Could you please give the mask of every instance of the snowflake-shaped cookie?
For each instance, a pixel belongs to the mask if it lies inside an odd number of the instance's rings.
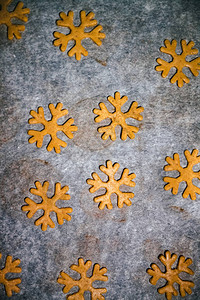
[[[164,79],[167,76],[171,68],[175,67],[177,71],[176,72],[171,79],[171,83],[173,83],[177,82],[178,86],[182,87],[184,82],[189,84],[189,78],[183,73],[183,69],[184,67],[188,67],[194,76],[198,76],[200,68],[200,57],[194,59],[190,61],[187,61],[186,58],[189,55],[194,55],[198,53],[197,49],[193,48],[194,44],[193,40],[187,44],[186,40],[181,40],[182,53],[177,55],[176,50],[177,42],[176,40],[172,40],[171,44],[169,40],[165,40],[164,42],[165,46],[160,48],[160,52],[166,53],[172,56],[172,60],[171,62],[167,62],[160,58],[156,59],[159,64],[156,68],[155,67],[156,71],[162,71],[161,75]]]
[[[144,108],[142,107],[138,107],[138,103],[136,102],[132,102],[127,112],[123,112],[121,111],[121,107],[128,101],[128,97],[124,95],[121,99],[120,97],[120,93],[116,91],[115,95],[115,99],[109,95],[108,100],[115,108],[114,112],[109,112],[105,104],[101,102],[99,105],[100,109],[95,109],[93,110],[94,114],[98,115],[99,116],[95,117],[95,122],[101,122],[101,121],[106,119],[110,119],[110,124],[106,126],[99,127],[98,130],[102,135],[102,139],[105,140],[109,138],[110,137],[112,141],[116,140],[116,136],[115,129],[117,125],[121,126],[121,139],[126,140],[128,136],[130,139],[134,139],[135,135],[139,130],[139,128],[132,125],[128,125],[126,122],[126,119],[131,118],[140,121],[144,118],[141,114],[142,111],[143,113]]]
[[[69,41],[72,40],[74,41],[74,46],[69,50],[68,54],[71,58],[74,54],[77,60],[81,60],[81,55],[87,56],[88,54],[87,50],[82,46],[81,41],[84,39],[88,38],[90,39],[99,46],[102,44],[101,39],[105,39],[105,34],[100,31],[104,28],[100,25],[96,26],[98,21],[94,19],[95,13],[91,12],[86,15],[85,11],[80,11],[80,16],[81,22],[79,26],[75,26],[73,23],[73,17],[74,13],[70,10],[67,15],[63,12],[60,13],[61,20],[57,20],[57,26],[67,27],[70,31],[67,35],[59,32],[54,32],[54,37],[57,39],[53,42],[55,46],[60,46],[60,50],[64,52],[66,49]],[[85,32],[85,29],[89,27],[93,27],[97,26],[90,31]]]
[[[8,297],[10,297],[12,296],[12,292],[18,293],[20,292],[20,288],[17,285],[21,283],[21,279],[19,278],[11,278],[7,279],[6,276],[7,274],[14,273],[21,273],[21,269],[18,265],[20,264],[20,260],[19,259],[15,260],[13,260],[12,256],[7,256],[4,268],[0,269],[0,284],[2,283],[5,287],[6,293]],[[2,255],[0,252],[0,260],[2,256]]]
[[[18,39],[22,38],[21,37],[21,35],[20,31],[24,31],[25,30],[25,26],[23,25],[12,24],[11,19],[15,18],[20,20],[26,22],[28,21],[28,17],[26,15],[30,13],[30,10],[27,8],[23,8],[23,2],[18,2],[17,6],[15,7],[14,11],[10,12],[7,9],[8,5],[13,1],[11,0],[0,0],[0,8],[1,6],[0,15],[0,25],[4,24],[7,26],[8,30],[8,39],[11,40],[12,40],[14,36]]]
[[[90,268],[92,266],[92,262],[89,260],[84,263],[84,259],[80,258],[78,260],[78,265],[72,265],[70,268],[80,274],[80,278],[79,280],[75,280],[69,276],[69,275],[62,271],[60,274],[60,276],[57,281],[60,284],[65,285],[64,289],[63,287],[63,293],[68,293],[74,286],[78,286],[79,290],[76,292],[67,297],[68,300],[84,300],[84,292],[88,290],[91,294],[91,299],[94,300],[103,300],[105,299],[103,295],[101,295],[107,292],[106,288],[95,288],[92,286],[93,282],[98,281],[108,281],[108,276],[104,275],[107,271],[106,267],[101,269],[99,264],[95,264],[93,268],[93,271],[91,277],[87,276],[87,272]]]
[[[50,111],[52,116],[51,120],[47,121],[44,116],[44,111],[42,107],[39,107],[37,112],[32,110],[30,114],[33,118],[29,118],[29,124],[41,124],[45,127],[41,131],[31,130],[28,131],[28,134],[32,137],[29,139],[29,143],[34,143],[35,141],[38,148],[42,147],[43,141],[44,136],[48,134],[52,137],[47,147],[48,152],[49,151],[53,151],[51,150],[54,149],[56,153],[60,153],[60,147],[66,147],[67,145],[68,144],[57,137],[57,132],[61,131],[62,132],[70,139],[74,138],[73,137],[73,133],[71,133],[78,130],[77,126],[72,125],[74,121],[72,118],[68,119],[64,124],[60,125],[57,124],[57,120],[62,117],[68,114],[68,110],[66,109],[62,109],[63,104],[62,103],[58,103],[55,108],[53,104],[49,104],[49,109]]]
[[[187,166],[185,167],[181,167],[180,163],[179,154],[175,153],[173,157],[174,158],[166,157],[166,160],[168,164],[164,168],[165,171],[177,171],[179,172],[179,176],[175,178],[169,177],[165,177],[163,178],[164,182],[168,182],[167,183],[164,188],[166,190],[172,190],[172,193],[176,195],[178,192],[179,185],[183,180],[186,184],[186,187],[183,193],[183,198],[187,198],[189,195],[193,201],[194,200],[196,199],[196,194],[200,194],[200,188],[194,185],[193,181],[191,181],[195,178],[196,178],[200,180],[200,171],[197,172],[193,171],[193,167],[197,164],[200,163],[200,156],[197,156],[199,150],[195,149],[191,153],[187,150],[186,149],[184,153],[187,161]]]
[[[65,185],[62,189],[60,183],[56,183],[55,186],[55,192],[54,194],[50,199],[47,195],[48,188],[49,186],[49,182],[45,181],[43,185],[38,181],[36,181],[35,184],[36,188],[31,188],[30,191],[33,195],[36,195],[42,198],[42,202],[38,203],[37,203],[29,198],[25,198],[26,205],[22,206],[22,210],[29,213],[27,213],[27,218],[32,218],[35,213],[39,210],[43,210],[44,214],[35,221],[35,225],[37,226],[41,225],[41,229],[46,232],[48,225],[51,229],[52,228],[56,227],[50,216],[51,212],[55,212],[59,226],[63,224],[64,220],[70,221],[72,217],[68,214],[74,210],[70,207],[64,207],[60,208],[56,206],[56,202],[59,200],[69,200],[70,196],[67,192],[69,188]]]
[[[183,298],[186,294],[186,293],[191,294],[192,292],[191,288],[194,287],[194,283],[190,281],[186,281],[181,279],[178,275],[182,272],[184,272],[188,274],[193,275],[194,273],[189,267],[192,263],[192,259],[185,259],[185,257],[180,255],[176,268],[172,268],[173,265],[177,259],[177,255],[173,254],[171,255],[170,251],[165,251],[165,254],[159,256],[159,259],[165,267],[165,271],[163,273],[160,269],[156,264],[151,264],[151,269],[147,269],[147,273],[151,276],[150,282],[152,285],[156,285],[157,281],[162,278],[166,280],[166,284],[162,287],[158,289],[158,293],[163,294],[165,294],[167,300],[171,300],[172,299],[172,295],[176,296],[178,295],[178,291],[177,290],[174,286],[175,283],[179,285],[180,289],[180,294]]]
[[[121,185],[125,185],[130,187],[134,187],[136,183],[132,180],[137,176],[133,173],[129,174],[129,169],[124,169],[120,179],[116,180],[114,177],[120,166],[118,163],[114,163],[113,166],[111,161],[107,161],[106,163],[106,167],[102,165],[98,168],[108,176],[108,181],[105,182],[101,180],[101,179],[96,172],[92,173],[92,175],[93,179],[87,179],[87,183],[92,186],[89,190],[92,193],[96,192],[97,190],[101,188],[105,188],[106,190],[105,194],[102,195],[94,198],[94,202],[99,203],[99,208],[104,210],[105,206],[109,209],[112,209],[113,207],[110,197],[113,193],[117,195],[118,203],[118,208],[122,208],[124,203],[125,204],[129,207],[132,203],[130,199],[134,197],[134,193],[130,192],[124,192],[120,191],[120,189]]]

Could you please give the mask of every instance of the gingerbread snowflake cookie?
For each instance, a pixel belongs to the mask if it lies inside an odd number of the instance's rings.
[[[176,267],[172,267],[178,258],[176,254],[171,254],[170,251],[165,251],[164,255],[160,255],[159,258],[160,262],[165,266],[165,268],[164,272],[160,270],[160,268],[155,263],[151,264],[151,268],[147,269],[147,273],[151,276],[150,281],[151,285],[156,285],[156,284],[159,279],[163,279],[166,280],[166,284],[158,289],[158,293],[161,294],[165,294],[167,300],[171,300],[173,295],[178,297],[178,292],[175,286],[173,285],[175,284],[179,285],[180,295],[185,298],[186,294],[186,293],[191,294],[192,292],[191,288],[194,287],[194,283],[192,281],[188,281],[184,280],[179,276],[182,272],[186,273],[190,275],[194,275],[194,273],[189,267],[192,263],[192,259],[188,258],[187,259],[183,256],[181,255],[178,260]]]
[[[119,208],[122,208],[124,204],[128,206],[130,206],[132,203],[130,199],[134,197],[134,193],[130,192],[122,192],[120,189],[121,186],[124,185],[131,187],[135,187],[135,182],[132,180],[137,176],[133,173],[129,174],[129,169],[125,168],[122,173],[121,177],[117,180],[115,179],[115,175],[118,170],[120,166],[118,163],[114,163],[113,165],[111,161],[107,161],[106,166],[102,165],[99,167],[102,172],[108,176],[108,180],[106,181],[102,181],[98,174],[94,172],[92,175],[93,179],[88,179],[87,182],[91,187],[89,190],[92,194],[102,188],[106,189],[106,192],[102,195],[94,198],[94,202],[99,203],[99,209],[104,209],[106,206],[108,209],[112,209],[113,207],[110,196],[115,193],[117,196],[117,203]]]
[[[163,180],[167,183],[164,188],[166,190],[170,190],[170,188],[175,196],[178,192],[179,185],[182,181],[186,183],[186,187],[183,193],[183,198],[187,198],[189,195],[192,200],[196,200],[196,194],[200,194],[200,188],[193,183],[193,179],[197,179],[200,180],[200,170],[198,171],[194,171],[193,168],[196,165],[200,163],[200,156],[198,156],[198,150],[194,149],[191,153],[187,150],[186,149],[184,153],[187,161],[187,165],[183,168],[180,163],[179,154],[175,153],[172,158],[170,157],[166,157],[166,162],[169,164],[164,167],[165,172],[166,171],[176,171],[179,173],[177,177],[173,178],[174,177],[164,177]]]
[[[188,44],[185,40],[181,40],[182,53],[177,55],[176,51],[177,41],[173,39],[171,43],[168,39],[164,41],[165,47],[160,47],[160,51],[167,54],[171,55],[172,59],[170,62],[168,62],[160,58],[157,59],[158,66],[155,67],[156,71],[161,71],[162,73],[161,74],[164,79],[168,74],[171,68],[175,67],[176,68],[176,72],[172,77],[170,81],[173,83],[177,82],[178,86],[178,87],[182,87],[184,83],[189,83],[189,79],[183,72],[183,68],[185,67],[189,68],[189,69],[194,76],[198,76],[200,68],[200,57],[194,59],[190,61],[188,61],[187,56],[192,55],[198,54],[198,50],[194,48],[194,42],[192,41],[191,40]]]
[[[78,130],[77,126],[71,124],[75,121],[71,118],[69,118],[64,124],[60,125],[57,123],[58,119],[68,114],[68,110],[66,109],[62,109],[63,105],[62,103],[58,103],[55,107],[53,104],[49,104],[49,109],[51,113],[52,117],[50,120],[46,120],[44,116],[44,112],[43,107],[39,107],[37,112],[32,110],[29,114],[33,117],[29,119],[29,124],[40,124],[44,127],[41,131],[37,130],[30,130],[28,131],[28,135],[30,135],[29,143],[35,143],[35,141],[38,148],[42,147],[43,141],[45,135],[50,135],[51,139],[47,147],[47,151],[52,151],[54,149],[56,153],[60,153],[60,148],[62,147],[66,147],[67,143],[57,137],[57,133],[60,131],[64,133],[69,139],[73,139],[73,132]]]
[[[8,297],[11,297],[13,292],[18,293],[20,292],[20,288],[17,286],[21,283],[21,279],[19,278],[12,278],[8,277],[8,278],[6,277],[12,275],[10,274],[21,273],[21,268],[19,267],[20,261],[19,259],[15,260],[13,260],[12,256],[7,256],[6,260],[5,265],[1,270],[0,268],[0,284],[3,284],[5,288],[6,293]],[[2,256],[2,255],[0,252],[0,260]]]
[[[28,20],[27,14],[31,13],[30,12],[29,8],[23,8],[23,2],[18,2],[14,10],[10,12],[8,9],[9,4],[13,1],[11,0],[0,0],[0,8],[1,6],[0,13],[0,25],[4,24],[7,26],[8,30],[8,39],[11,40],[15,37],[18,39],[22,38],[21,37],[21,33],[20,32],[25,30],[25,26],[23,25],[12,23],[12,19],[17,19],[24,22],[27,22]]]
[[[100,31],[104,28],[100,25],[96,26],[98,21],[94,19],[94,13],[92,12],[86,14],[85,10],[80,12],[80,19],[81,21],[79,26],[75,26],[73,22],[74,13],[70,10],[67,15],[63,12],[60,13],[60,20],[57,20],[57,25],[63,27],[67,27],[70,31],[67,35],[59,32],[54,32],[54,37],[57,39],[53,41],[54,46],[60,46],[60,50],[64,53],[70,40],[74,41],[74,46],[69,50],[68,54],[71,58],[75,54],[76,60],[80,60],[82,55],[87,56],[88,52],[82,45],[81,41],[87,38],[91,40],[99,46],[103,43],[101,40],[105,38],[105,34]],[[95,27],[89,31],[84,29],[91,28],[91,27]]]
[[[42,184],[38,181],[35,182],[35,188],[31,188],[30,191],[31,194],[41,197],[42,201],[38,203],[33,200],[29,198],[25,198],[26,205],[22,206],[22,210],[27,213],[27,218],[32,218],[38,210],[43,210],[44,214],[35,221],[35,225],[37,226],[41,225],[41,230],[46,231],[48,226],[52,228],[56,227],[51,217],[51,213],[54,212],[57,217],[58,224],[61,225],[64,223],[64,220],[70,221],[72,217],[68,214],[74,210],[70,207],[63,207],[59,208],[55,203],[59,200],[64,200],[62,201],[70,200],[70,196],[67,192],[69,188],[67,186],[61,187],[60,183],[55,183],[55,191],[53,197],[48,197],[47,194],[49,183],[50,182],[46,181]]]
[[[128,136],[130,139],[134,139],[135,135],[139,130],[139,127],[127,124],[126,121],[128,119],[134,119],[138,121],[142,121],[144,117],[140,114],[143,112],[144,108],[140,106],[138,107],[138,102],[132,102],[127,112],[122,112],[122,107],[128,100],[127,96],[120,97],[120,93],[116,92],[113,99],[112,95],[108,97],[108,101],[111,103],[114,108],[114,112],[109,112],[105,104],[101,102],[99,105],[99,109],[94,109],[93,111],[97,116],[95,118],[95,122],[100,122],[109,118],[110,122],[108,125],[104,126],[98,128],[98,132],[102,133],[102,139],[105,140],[109,138],[114,141],[116,138],[115,128],[119,125],[121,128],[121,139],[126,140]]]
[[[80,279],[76,280],[69,276],[69,275],[62,271],[57,281],[60,284],[64,285],[63,292],[63,293],[67,294],[73,287],[78,286],[79,290],[68,296],[67,295],[67,300],[84,299],[84,293],[88,290],[91,294],[91,299],[96,300],[103,300],[105,299],[103,295],[101,295],[107,292],[106,288],[97,288],[93,287],[93,283],[96,281],[108,281],[108,277],[104,274],[108,271],[105,267],[101,269],[99,264],[94,264],[93,269],[91,277],[87,275],[88,270],[90,269],[92,265],[92,261],[88,260],[89,261],[84,262],[83,258],[79,258],[78,261],[78,265],[73,264],[70,268],[74,271],[80,274]]]

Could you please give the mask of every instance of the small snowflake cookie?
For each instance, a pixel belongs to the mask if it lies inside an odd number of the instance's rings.
[[[62,103],[58,103],[55,108],[54,104],[49,104],[49,109],[51,113],[52,117],[49,121],[45,119],[44,115],[44,111],[42,107],[39,107],[37,112],[32,110],[29,114],[33,117],[28,120],[29,124],[42,124],[44,128],[40,131],[33,130],[29,130],[28,133],[31,137],[28,142],[32,144],[36,142],[36,146],[39,148],[42,147],[44,135],[50,135],[51,139],[47,147],[48,152],[49,151],[53,151],[51,150],[54,149],[56,153],[60,153],[60,147],[66,147],[67,145],[68,144],[57,137],[57,132],[61,131],[62,132],[70,139],[74,138],[73,137],[73,133],[71,133],[78,130],[77,126],[72,125],[74,121],[72,118],[68,119],[64,124],[60,125],[57,124],[58,119],[68,114],[68,110],[66,109],[62,109],[63,104]]]
[[[38,181],[35,182],[35,188],[31,188],[30,191],[31,194],[36,195],[42,198],[42,200],[39,204],[29,198],[25,198],[26,205],[22,206],[22,211],[28,212],[27,215],[28,218],[32,218],[35,213],[39,210],[43,210],[44,214],[35,221],[35,225],[37,226],[41,225],[41,230],[46,231],[48,226],[52,228],[56,227],[50,215],[53,211],[56,214],[58,223],[60,225],[64,224],[64,220],[70,221],[72,217],[68,214],[74,210],[70,207],[63,207],[59,208],[55,203],[59,200],[69,200],[70,196],[67,192],[69,188],[65,185],[62,189],[60,182],[55,184],[55,190],[54,194],[50,199],[47,195],[49,184],[48,180],[44,182],[43,185]]]
[[[95,118],[95,122],[100,122],[107,119],[110,119],[110,124],[106,126],[103,126],[98,128],[98,132],[102,133],[102,139],[105,140],[109,138],[110,137],[112,141],[116,140],[116,136],[115,129],[118,124],[121,128],[121,139],[126,140],[128,136],[130,139],[134,139],[135,135],[139,130],[139,128],[132,125],[128,125],[126,122],[126,119],[131,118],[140,121],[144,120],[143,119],[143,115],[142,117],[141,112],[143,112],[144,108],[142,107],[138,107],[138,103],[136,102],[132,102],[127,112],[122,112],[121,109],[124,104],[128,101],[128,97],[124,96],[120,98],[120,94],[119,92],[115,92],[115,96],[114,98],[110,96],[108,97],[108,101],[112,104],[115,109],[114,112],[109,112],[105,104],[101,102],[100,104],[99,102],[99,108],[101,109],[94,109],[93,112],[98,116],[96,117]]]
[[[66,49],[69,41],[74,40],[74,46],[69,50],[68,54],[71,58],[75,54],[76,60],[80,60],[82,55],[87,56],[88,54],[87,50],[83,46],[81,43],[82,40],[88,38],[90,39],[99,46],[102,44],[101,39],[105,39],[105,34],[100,31],[104,28],[100,25],[96,26],[98,21],[94,19],[95,13],[91,12],[86,15],[85,11],[80,11],[80,19],[81,21],[79,26],[75,26],[73,23],[73,17],[74,13],[70,10],[67,15],[63,12],[60,13],[61,20],[57,20],[57,25],[63,27],[67,27],[70,31],[67,35],[59,32],[54,32],[54,37],[57,39],[53,41],[54,46],[60,46],[60,50],[64,52]],[[95,27],[89,31],[84,30],[89,27]]]
[[[0,283],[2,283],[4,285],[7,296],[10,297],[12,296],[12,292],[18,293],[20,292],[20,288],[17,285],[21,283],[21,279],[19,278],[14,278],[14,279],[9,277],[9,279],[6,278],[7,273],[8,274],[15,273],[21,273],[21,268],[19,267],[20,261],[19,259],[15,260],[13,260],[12,256],[7,256],[4,268],[0,269]],[[0,260],[2,256],[2,255],[0,252]]]
[[[158,289],[158,293],[161,294],[165,294],[167,300],[171,300],[173,295],[178,297],[178,292],[174,284],[178,284],[179,285],[180,295],[185,298],[186,294],[186,293],[191,294],[192,292],[191,288],[193,288],[195,284],[191,281],[182,280],[179,276],[180,273],[184,272],[191,275],[194,275],[194,273],[189,267],[192,263],[192,259],[188,258],[186,260],[184,256],[180,256],[178,260],[177,266],[174,268],[172,267],[174,263],[175,263],[177,259],[177,255],[173,254],[171,255],[170,251],[165,251],[164,255],[160,255],[159,258],[160,262],[165,266],[165,270],[163,273],[160,269],[155,263],[151,264],[151,268],[147,269],[147,273],[151,276],[150,281],[151,285],[156,285],[157,281],[162,278],[166,280],[166,284],[162,287]]]
[[[132,203],[130,199],[134,197],[134,193],[130,192],[124,192],[120,191],[120,189],[121,185],[125,185],[130,187],[134,187],[136,183],[132,180],[137,176],[133,173],[129,174],[129,169],[124,169],[121,175],[120,179],[116,180],[114,177],[120,166],[118,163],[116,163],[112,164],[111,160],[106,162],[106,168],[103,164],[99,168],[102,172],[108,176],[108,180],[105,182],[101,180],[101,179],[96,172],[92,173],[92,175],[93,179],[87,179],[87,183],[92,186],[89,190],[92,194],[93,193],[102,188],[106,188],[106,192],[102,195],[94,198],[94,202],[99,203],[99,209],[104,209],[106,205],[107,209],[112,209],[113,207],[112,203],[110,198],[112,194],[116,194],[117,196],[117,203],[119,208],[122,208],[125,203],[129,207]]]
[[[28,17],[26,15],[30,13],[30,10],[27,8],[23,8],[23,2],[18,2],[17,6],[15,8],[12,12],[9,12],[7,9],[8,5],[13,1],[11,0],[0,0],[0,8],[1,6],[0,15],[0,25],[4,24],[7,26],[8,30],[8,39],[11,40],[12,40],[14,36],[18,39],[22,38],[21,37],[21,35],[20,31],[24,31],[26,26],[22,25],[13,24],[11,21],[12,18],[18,19],[24,22],[26,22],[28,21]]]
[[[189,79],[183,72],[183,68],[185,67],[189,68],[191,72],[194,76],[198,76],[200,68],[200,57],[194,59],[190,61],[187,61],[186,58],[189,55],[193,55],[198,54],[198,50],[194,48],[193,49],[194,43],[195,42],[191,41],[187,44],[186,40],[181,40],[182,53],[177,55],[176,50],[177,42],[176,40],[172,40],[171,44],[169,40],[164,40],[165,47],[160,47],[160,51],[167,54],[171,55],[172,59],[172,61],[168,62],[160,58],[157,59],[158,64],[159,64],[155,69],[162,72],[161,74],[164,79],[168,74],[171,68],[175,67],[177,71],[176,72],[172,77],[170,81],[173,83],[177,82],[178,86],[178,87],[182,87],[184,82],[189,83]]]
[[[75,280],[69,276],[69,275],[62,271],[60,272],[60,276],[57,281],[60,284],[64,285],[63,292],[65,294],[69,292],[74,286],[78,286],[79,290],[76,292],[68,296],[67,297],[68,300],[80,299],[84,299],[84,292],[88,290],[91,294],[91,299],[96,300],[103,300],[105,299],[103,295],[101,295],[107,292],[106,288],[94,288],[92,284],[96,281],[107,281],[108,277],[104,275],[107,271],[106,267],[102,268],[101,269],[99,264],[94,264],[93,269],[91,277],[87,275],[87,271],[89,270],[93,263],[89,260],[85,262],[82,258],[78,258],[78,265],[73,264],[70,268],[81,275],[79,280]]]
[[[186,183],[186,187],[183,193],[183,198],[187,198],[189,195],[192,200],[196,200],[196,194],[200,194],[200,188],[194,185],[193,180],[195,178],[200,180],[200,171],[193,171],[193,167],[198,164],[200,163],[200,156],[196,156],[198,155],[198,150],[194,149],[191,154],[187,149],[184,153],[187,161],[187,166],[185,167],[181,167],[180,163],[179,154],[175,153],[172,158],[168,157],[166,157],[166,162],[169,164],[164,167],[165,172],[166,171],[177,171],[179,174],[179,176],[175,178],[169,177],[164,177],[163,180],[167,183],[164,188],[166,190],[170,190],[170,188],[175,196],[178,192],[179,185],[182,181]]]

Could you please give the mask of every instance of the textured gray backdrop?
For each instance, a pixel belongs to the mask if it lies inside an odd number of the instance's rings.
[[[8,41],[6,26],[0,26],[0,68],[1,134],[0,138],[1,172],[0,206],[1,212],[0,228],[1,242],[0,250],[3,255],[1,262],[3,267],[6,255],[21,259],[21,294],[14,294],[12,300],[25,299],[61,300],[66,298],[56,280],[61,269],[68,273],[70,265],[80,257],[107,267],[109,281],[100,285],[108,289],[105,298],[109,300],[144,300],[165,299],[164,295],[158,295],[156,287],[149,283],[149,275],[145,272],[152,262],[158,262],[157,256],[167,250],[193,259],[192,269],[196,272],[193,278],[195,285],[192,295],[187,295],[187,299],[195,300],[200,299],[200,287],[198,282],[200,273],[199,249],[200,209],[200,196],[194,201],[182,198],[183,183],[176,196],[163,189],[163,182],[165,158],[176,152],[180,154],[181,162],[185,164],[183,153],[185,149],[200,149],[199,86],[200,77],[194,77],[188,72],[191,81],[181,89],[169,82],[169,78],[163,79],[159,72],[155,72],[156,59],[162,55],[159,50],[165,39],[194,40],[196,48],[200,49],[200,0],[166,0],[158,1],[152,0],[136,1],[85,0],[51,1],[25,0],[25,6],[30,8],[29,20],[20,40]],[[136,101],[144,107],[143,120],[134,140],[123,141],[118,137],[115,142],[104,141],[100,138],[92,111],[100,101],[106,102],[107,97],[116,91],[128,96],[130,101]],[[21,209],[25,197],[31,197],[29,190],[37,179],[41,182],[46,180],[50,181],[50,194],[56,181],[68,186],[71,199],[68,203],[73,207],[72,220],[45,232],[34,225],[35,218],[29,220]],[[62,102],[79,129],[73,140],[68,140],[68,146],[58,154],[46,151],[47,137],[41,149],[28,143],[27,130],[34,127],[28,124],[29,112],[42,106],[49,117],[48,104]],[[113,199],[114,209],[100,211],[97,204],[93,202],[94,194],[89,193],[86,181],[94,171],[100,173],[98,166],[107,160],[120,163],[120,172],[126,167],[136,174],[136,187],[130,190],[135,193],[132,206],[119,209]],[[52,45],[54,31],[59,31],[56,22],[61,11],[67,12],[73,10],[78,23],[80,10],[93,11],[106,36],[100,48],[91,41],[84,41],[89,54],[78,62]],[[2,285],[0,285],[0,299],[7,299]],[[10,7],[14,7],[18,1],[13,1]]]

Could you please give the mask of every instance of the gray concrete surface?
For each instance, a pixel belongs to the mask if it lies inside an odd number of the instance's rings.
[[[200,272],[199,252],[200,206],[200,196],[194,201],[182,198],[183,183],[176,196],[163,189],[165,157],[179,152],[184,166],[184,150],[200,149],[199,86],[200,77],[194,77],[188,72],[191,81],[181,89],[169,82],[169,75],[165,80],[155,69],[157,57],[166,57],[158,51],[165,39],[192,40],[200,51],[200,2],[196,0],[127,1],[91,0],[48,1],[26,0],[25,5],[31,12],[21,40],[8,41],[6,26],[0,26],[0,74],[1,78],[0,93],[1,108],[0,113],[1,122],[0,151],[1,158],[0,219],[0,250],[3,255],[1,262],[2,267],[7,254],[20,259],[22,270],[21,277],[22,281],[20,294],[14,294],[12,300],[25,299],[61,300],[66,298],[56,280],[61,269],[68,273],[70,265],[80,257],[107,267],[109,281],[100,285],[108,289],[105,299],[112,300],[144,300],[165,299],[164,295],[158,295],[156,287],[149,283],[149,275],[145,272],[152,262],[158,262],[157,256],[167,250],[193,259],[192,269],[196,272],[192,278],[195,284],[192,295],[187,295],[186,299],[196,300],[200,298],[199,276]],[[103,142],[97,130],[92,111],[100,101],[106,102],[107,97],[116,91],[128,96],[130,101],[136,101],[144,107],[143,120],[134,140],[120,140]],[[73,208],[72,220],[45,232],[34,225],[35,218],[29,219],[21,209],[25,197],[30,197],[29,189],[34,186],[36,180],[50,182],[50,194],[56,182],[69,186],[70,203]],[[79,129],[73,140],[68,140],[68,146],[58,154],[46,151],[47,137],[41,149],[28,143],[27,129],[34,128],[28,124],[30,110],[36,110],[38,106],[42,106],[48,116],[48,104],[62,102]],[[78,62],[52,45],[54,31],[59,30],[55,23],[61,11],[67,12],[73,10],[78,21],[80,10],[93,11],[106,36],[100,48],[91,41],[84,41],[89,54]],[[100,173],[98,166],[107,160],[120,163],[120,172],[126,167],[136,174],[133,204],[129,207],[117,208],[115,199],[113,211],[99,210],[97,204],[93,202],[94,195],[89,193],[86,181],[94,171]],[[0,285],[0,299],[7,299],[2,285]],[[18,2],[13,0],[11,8]],[[176,299],[182,299],[179,295]]]

